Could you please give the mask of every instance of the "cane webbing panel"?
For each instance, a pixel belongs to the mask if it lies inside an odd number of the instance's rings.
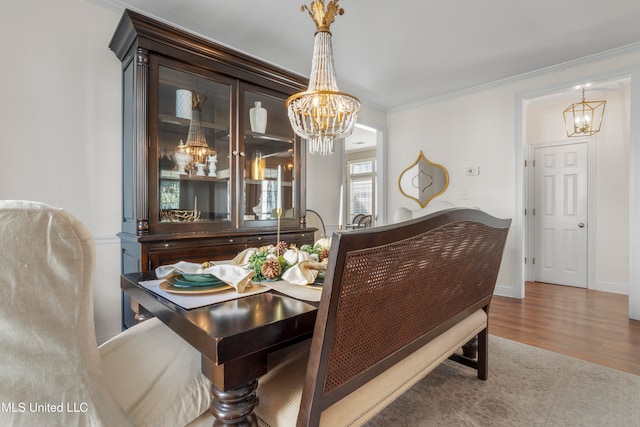
[[[478,222],[463,221],[448,224],[410,238],[390,244],[347,253],[343,270],[334,334],[323,392],[328,393],[461,312],[493,293],[501,259],[507,229],[496,229]],[[403,320],[401,329],[397,325],[398,316]]]

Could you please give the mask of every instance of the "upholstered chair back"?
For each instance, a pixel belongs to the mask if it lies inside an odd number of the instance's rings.
[[[95,256],[92,236],[83,224],[63,210],[35,202],[0,201],[0,352],[0,401],[3,406],[0,416],[0,425],[19,427],[62,425],[69,426],[132,426],[132,421],[110,393],[101,384],[100,358],[97,350],[93,316],[92,283]]]

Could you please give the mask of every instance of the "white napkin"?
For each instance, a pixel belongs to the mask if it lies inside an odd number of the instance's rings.
[[[320,271],[326,270],[327,264],[308,259],[299,262],[299,263],[289,268],[282,276],[282,280],[298,285],[307,285],[313,283],[316,279]]]
[[[181,261],[175,264],[157,267],[155,271],[158,278],[165,278],[177,273],[204,274],[212,274],[229,285],[233,287],[240,293],[244,292],[248,288],[252,288],[252,278],[256,272],[234,265],[225,264],[219,265],[214,265],[205,269],[201,269],[201,264]]]
[[[232,259],[231,263],[236,266],[247,266],[250,258],[257,250],[256,248],[247,248],[239,253],[237,256]]]
[[[294,265],[306,260],[311,260],[312,258],[310,254],[304,251],[299,250],[296,248],[292,248],[285,251],[283,255],[284,259],[291,265]]]

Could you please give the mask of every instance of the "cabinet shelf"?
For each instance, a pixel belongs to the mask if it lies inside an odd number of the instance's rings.
[[[278,180],[274,179],[261,179],[263,180],[255,179],[245,179],[246,184],[261,184],[264,182],[275,182]],[[293,184],[292,182],[284,181],[282,181],[280,185],[285,186],[291,187]]]
[[[294,142],[292,137],[288,137],[280,136],[272,134],[265,134],[253,132],[245,130],[245,139],[250,138],[267,141],[274,141],[286,143],[291,144]]]
[[[191,120],[178,117],[168,114],[163,114],[159,114],[159,119],[161,123],[182,126],[188,128],[190,124]],[[228,127],[224,125],[210,122],[206,121],[200,121],[202,127],[221,131],[225,132],[229,132]]]
[[[229,182],[228,170],[227,172],[227,176],[220,176],[214,177],[206,175],[205,176],[201,176],[184,174],[180,174],[176,171],[170,171],[162,170],[159,177],[163,180],[188,181],[198,181],[221,182]]]

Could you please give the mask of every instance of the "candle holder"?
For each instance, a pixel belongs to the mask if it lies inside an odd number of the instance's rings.
[[[279,251],[280,244],[279,246],[280,240],[280,230],[281,224],[282,208],[278,208],[276,209],[277,223],[277,230],[276,251],[277,251],[276,255],[280,255]]]

